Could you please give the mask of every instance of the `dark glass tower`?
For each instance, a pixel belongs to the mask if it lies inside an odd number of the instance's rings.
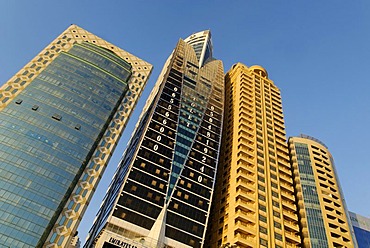
[[[72,25],[3,86],[0,91],[0,247],[65,247],[74,235],[81,218],[89,202],[122,131],[151,70],[150,65],[88,32],[76,26]],[[142,70],[135,66],[130,59],[142,62]]]
[[[125,152],[92,228],[85,247],[203,247],[206,228],[214,185],[222,125],[224,78],[222,62],[212,58],[212,44],[209,30],[192,35],[184,40],[180,39],[175,49],[167,61],[142,113],[140,121]]]

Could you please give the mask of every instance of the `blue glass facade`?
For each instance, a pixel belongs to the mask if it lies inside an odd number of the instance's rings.
[[[354,227],[355,236],[357,240],[358,246],[360,248],[366,248],[370,247],[370,231],[363,229],[354,226],[353,229]]]
[[[36,247],[42,245],[85,167],[128,89],[127,83],[131,75],[131,65],[110,51],[86,42],[74,45],[68,52],[60,52],[54,60],[24,89],[0,113],[0,224],[0,247]]]
[[[354,233],[354,235],[357,241],[358,247],[359,248],[366,248],[370,247],[370,218],[365,217],[361,215],[351,212],[349,212],[350,217]]]
[[[309,232],[309,236],[312,248],[320,248],[329,247],[327,240],[324,222],[323,219],[323,214],[321,211],[320,203],[315,183],[315,179],[310,157],[308,146],[307,144],[300,143],[297,142],[293,144],[295,145],[296,155],[298,162],[299,175],[302,188],[303,199],[305,207],[308,228]]]

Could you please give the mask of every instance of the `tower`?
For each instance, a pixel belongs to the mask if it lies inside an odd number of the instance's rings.
[[[144,61],[75,25],[71,25],[14,76],[0,88],[0,247],[66,247],[74,236],[78,225],[120,136],[150,74],[152,66]]]
[[[85,247],[140,247],[173,247],[180,248],[203,247],[206,228],[216,172],[220,142],[223,110],[223,69],[221,61],[212,58],[211,34],[208,30],[194,34],[184,40],[180,39],[176,47],[166,62],[155,86],[144,108],[139,122],[126,150],[89,234]]]
[[[215,193],[213,198],[212,213],[207,235],[207,247],[299,247],[300,243],[298,220],[296,209],[292,175],[286,139],[280,91],[268,77],[266,70],[260,66],[254,66],[248,67],[240,63],[236,63],[225,76],[225,111],[223,128],[222,143]]]
[[[349,212],[350,218],[358,246],[358,248],[363,248],[370,247],[370,218],[368,218],[352,212]]]
[[[355,247],[356,242],[352,237],[352,229],[348,213],[341,188],[339,183],[332,156],[326,146],[318,140],[309,136],[303,135],[299,137],[293,137],[289,138],[289,146],[292,166],[294,171],[294,178],[296,191],[297,195],[300,224],[302,228],[302,233],[303,245],[308,248],[319,247]]]

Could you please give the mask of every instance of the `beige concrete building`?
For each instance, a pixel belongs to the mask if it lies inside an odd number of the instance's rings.
[[[301,241],[299,234],[298,217],[296,213],[296,209],[291,167],[286,139],[280,91],[268,77],[266,70],[258,65],[249,67],[237,62],[226,75],[225,111],[222,142],[222,146],[211,219],[211,223],[208,228],[206,247],[238,247],[242,248],[253,247],[300,247]]]
[[[294,171],[294,178],[298,202],[298,206],[303,244],[303,247],[311,248],[318,247],[356,247],[356,241],[353,241],[348,214],[335,169],[332,156],[325,145],[316,139],[308,136],[301,135],[300,137],[291,137],[289,140],[289,146],[292,166]]]

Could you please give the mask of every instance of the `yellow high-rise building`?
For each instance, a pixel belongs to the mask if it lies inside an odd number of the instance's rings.
[[[299,247],[301,243],[292,177],[285,132],[280,91],[268,77],[266,70],[260,66],[253,66],[249,67],[237,62],[225,76],[225,110],[221,154],[216,185],[216,192],[213,199],[213,210],[207,236],[207,247],[213,248],[224,247],[237,247],[241,248],[254,247]]]
[[[352,235],[352,230],[349,220],[348,214],[335,169],[333,158],[325,145],[316,139],[311,137],[302,135],[301,137],[293,137],[289,139],[289,147],[294,174],[298,203],[299,216],[302,230],[303,247],[307,248],[324,247],[322,248],[343,247],[357,247]]]

